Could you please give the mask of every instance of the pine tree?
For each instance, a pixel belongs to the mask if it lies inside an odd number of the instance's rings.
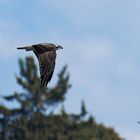
[[[58,75],[58,80],[55,86],[51,88],[42,87],[40,83],[40,79],[36,65],[32,57],[28,57],[24,60],[20,59],[19,61],[20,75],[16,77],[18,83],[23,89],[23,93],[16,92],[11,95],[2,97],[7,101],[12,101],[14,100],[18,102],[20,106],[19,108],[10,109],[2,105],[0,107],[0,140],[122,140],[116,132],[111,128],[107,128],[101,124],[96,124],[94,117],[90,116],[87,120],[82,118],[88,113],[84,101],[82,101],[81,106],[81,114],[68,114],[62,105],[61,114],[54,114],[53,111],[54,107],[57,107],[57,105],[61,104],[65,101],[65,97],[68,91],[71,86],[69,83],[69,75],[67,72],[67,66],[64,66]],[[52,109],[49,113],[49,111],[52,107]]]
[[[83,100],[81,103],[81,117],[85,117],[86,113],[87,115],[87,110],[84,102]]]
[[[65,99],[65,95],[67,92],[67,91],[71,86],[69,83],[69,75],[67,72],[66,74],[67,66],[64,66],[61,72],[59,73],[58,78],[59,79],[55,86],[53,88],[49,88],[45,87],[40,84],[40,78],[37,72],[37,68],[35,63],[32,57],[27,57],[25,61],[24,62],[21,58],[19,61],[20,72],[20,76],[16,76],[17,81],[19,85],[23,87],[24,91],[23,93],[19,93],[17,92],[10,96],[5,96],[4,98],[7,100],[16,100],[21,106],[22,115],[27,114],[31,115],[32,113],[37,112],[45,112],[49,109],[50,105],[51,107],[60,103],[64,101]]]

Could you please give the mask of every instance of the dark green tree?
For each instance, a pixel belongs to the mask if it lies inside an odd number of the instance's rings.
[[[84,101],[82,101],[81,104],[81,117],[84,117],[87,113],[87,111]]]
[[[88,119],[83,119],[88,113],[84,101],[82,101],[81,106],[81,114],[68,114],[65,109],[63,103],[65,99],[68,90],[71,86],[69,83],[69,75],[67,71],[67,66],[64,66],[58,75],[58,80],[53,88],[49,87],[49,88],[41,86],[40,79],[36,65],[32,57],[28,57],[24,60],[20,59],[19,62],[20,71],[20,75],[16,77],[18,83],[23,89],[23,93],[16,92],[11,95],[2,97],[7,101],[12,101],[14,100],[21,106],[13,109],[10,109],[2,105],[0,107],[0,140],[122,140],[116,132],[112,128],[108,128],[102,125],[96,123],[94,117],[90,116]],[[54,113],[54,108],[56,108],[59,104],[63,105],[59,114]]]
[[[21,58],[19,61],[20,72],[20,76],[16,76],[17,81],[19,85],[23,87],[24,91],[25,92],[21,93],[16,92],[12,95],[4,97],[7,100],[16,100],[21,106],[22,113],[29,114],[31,115],[32,113],[37,112],[45,112],[51,107],[55,105],[55,106],[61,102],[63,102],[65,99],[65,95],[70,87],[69,80],[69,75],[70,74],[66,73],[67,66],[64,66],[64,67],[60,73],[58,75],[58,80],[56,84],[53,88],[49,88],[45,87],[40,84],[40,77],[38,76],[37,69],[36,65],[32,57],[27,57],[25,61],[24,62]]]

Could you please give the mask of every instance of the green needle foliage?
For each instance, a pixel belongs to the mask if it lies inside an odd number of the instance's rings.
[[[84,101],[81,102],[81,114],[68,114],[65,110],[63,103],[65,101],[67,92],[71,86],[69,82],[69,75],[67,72],[67,66],[64,66],[58,75],[58,80],[53,88],[49,88],[41,86],[40,82],[40,78],[37,72],[38,72],[37,67],[32,57],[28,57],[24,60],[20,59],[19,61],[20,75],[16,76],[17,82],[23,89],[23,92],[21,93],[16,92],[11,95],[2,97],[8,102],[12,102],[14,100],[21,106],[10,110],[7,106],[0,105],[0,140],[122,140],[116,132],[111,128],[106,127],[101,124],[97,124],[92,116],[88,117],[88,112],[85,105]],[[60,104],[63,105],[59,114],[53,113],[55,108]]]

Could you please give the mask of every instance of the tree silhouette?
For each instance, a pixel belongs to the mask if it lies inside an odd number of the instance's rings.
[[[6,101],[11,102],[14,100],[21,106],[13,109],[9,109],[8,107],[1,105],[0,108],[0,140],[122,140],[116,132],[111,128],[107,128],[101,124],[97,124],[93,116],[91,116],[87,119],[83,119],[88,113],[84,101],[81,102],[81,114],[68,114],[65,110],[63,103],[65,99],[67,92],[71,86],[69,82],[69,75],[67,71],[67,66],[64,66],[58,75],[58,80],[53,88],[49,88],[43,87],[40,83],[40,79],[36,65],[32,57],[28,57],[24,60],[20,59],[19,61],[20,75],[16,76],[17,82],[23,89],[23,93],[16,92],[11,95],[5,96],[3,97]],[[57,107],[60,103],[62,106],[61,110],[59,114],[54,113],[54,107]],[[50,111],[48,110],[53,109]]]
[[[53,88],[49,88],[45,87],[40,84],[40,77],[39,77],[37,72],[37,68],[34,61],[32,57],[27,57],[25,61],[24,62],[21,58],[19,61],[20,72],[20,76],[16,76],[17,81],[19,85],[23,87],[24,91],[23,93],[19,93],[17,92],[12,95],[4,97],[7,100],[15,100],[21,105],[21,109],[23,113],[27,114],[31,114],[30,115],[35,112],[46,112],[47,109],[51,106],[51,107],[65,100],[65,95],[67,91],[70,87],[71,86],[69,83],[69,75],[70,74],[66,73],[67,67],[66,65],[59,74],[58,77],[59,79],[55,86]]]

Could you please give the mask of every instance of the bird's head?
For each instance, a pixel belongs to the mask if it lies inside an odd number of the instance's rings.
[[[56,45],[56,50],[63,49],[63,47],[59,45]]]
[[[50,51],[55,50],[63,49],[63,47],[57,44],[47,43],[45,43],[40,45],[44,46],[44,50]]]

